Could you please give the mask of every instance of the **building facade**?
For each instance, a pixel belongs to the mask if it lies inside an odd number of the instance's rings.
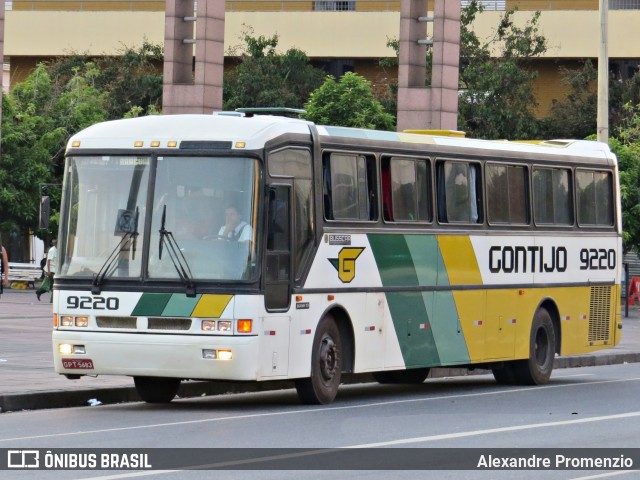
[[[400,38],[400,2],[381,0],[302,1],[298,0],[226,0],[224,50],[228,56],[236,46],[241,45],[244,34],[271,36],[277,33],[280,49],[299,48],[330,73],[338,76],[347,71],[354,71],[366,77],[375,84],[396,76],[398,72],[381,70],[378,63],[381,58],[394,56],[395,52],[387,46],[388,40]],[[15,0],[6,4],[5,25],[5,62],[10,63],[10,80],[12,84],[24,78],[38,62],[52,57],[80,53],[98,56],[118,53],[123,47],[134,47],[146,41],[162,45],[165,31],[165,2],[152,0]],[[524,22],[537,10],[543,11],[540,22],[541,32],[548,40],[548,51],[536,62],[540,75],[536,87],[540,116],[547,113],[553,99],[563,98],[566,88],[560,80],[559,66],[578,66],[583,59],[590,58],[597,64],[599,20],[598,0],[482,0],[485,10],[472,26],[482,41],[490,39],[505,9],[517,7],[516,20]],[[609,52],[611,68],[623,78],[633,75],[640,63],[640,0],[610,0],[609,23]]]

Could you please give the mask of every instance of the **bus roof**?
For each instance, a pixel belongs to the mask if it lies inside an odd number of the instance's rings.
[[[310,121],[288,117],[266,115],[242,116],[191,114],[175,115],[156,115],[98,123],[79,132],[69,140],[68,148],[111,149],[130,149],[137,142],[142,142],[141,148],[150,148],[152,141],[160,142],[161,149],[171,141],[179,143],[184,140],[201,141],[231,141],[234,149],[237,142],[244,142],[244,149],[260,149],[270,140],[284,134],[299,134],[310,135]],[[431,133],[407,133],[320,125],[316,127],[323,142],[330,142],[332,138],[447,146],[462,149],[469,148],[478,151],[494,151],[526,153],[598,158],[616,161],[607,144],[595,141],[577,140],[525,141],[520,142],[499,140],[495,141],[435,135]]]
[[[142,142],[142,148],[149,148],[152,141],[160,141],[160,147],[165,147],[167,142],[196,141],[230,141],[235,146],[235,142],[245,142],[245,149],[262,149],[267,141],[285,133],[293,133],[310,134],[308,121],[293,118],[276,116],[256,116],[248,117],[223,115],[182,114],[178,115],[156,115],[98,123],[79,132],[70,139],[67,148],[79,147],[93,149],[126,149],[134,147],[135,142]]]

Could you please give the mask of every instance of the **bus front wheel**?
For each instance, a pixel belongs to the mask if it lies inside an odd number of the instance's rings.
[[[552,320],[547,310],[541,307],[535,314],[532,324],[530,336],[530,340],[529,359],[517,361],[512,364],[513,373],[517,383],[525,385],[540,385],[545,384],[549,381],[553,368],[555,356],[555,340],[556,336]]]
[[[311,374],[310,378],[298,379],[295,384],[298,396],[303,403],[312,404],[328,404],[334,400],[340,384],[342,365],[342,342],[338,327],[332,315],[326,315],[320,322],[317,327],[312,347]]]
[[[134,382],[136,390],[141,399],[148,403],[170,403],[176,395],[180,385],[181,380],[174,378],[146,377],[134,377]]]

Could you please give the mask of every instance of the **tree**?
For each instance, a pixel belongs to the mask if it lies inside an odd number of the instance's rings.
[[[623,235],[623,247],[625,251],[633,250],[640,253],[640,106],[627,103],[623,110],[627,112],[625,124],[615,129],[613,137],[609,139],[609,145],[612,151],[616,154],[618,161],[622,211]],[[590,139],[595,140],[596,136],[592,135]]]
[[[540,12],[536,12],[532,18],[522,27],[517,26],[514,20],[515,10],[508,10],[502,17],[493,37],[485,42],[481,41],[471,27],[477,16],[482,13],[484,7],[476,0],[472,0],[461,12],[459,82],[461,93],[459,98],[458,127],[471,137],[493,139],[500,138],[509,139],[536,138],[540,125],[533,112],[537,104],[533,92],[533,81],[538,75],[532,67],[531,60],[546,51],[546,40],[538,31]],[[396,108],[396,101],[389,101],[389,97],[397,97],[397,81],[389,81],[387,93],[383,97],[388,110]],[[398,66],[399,42],[391,38],[386,44],[396,51],[396,59],[385,59],[380,63],[383,68]],[[431,84],[432,49],[427,48],[425,87]]]
[[[40,188],[41,184],[61,184],[61,162],[65,146],[69,137],[80,129],[107,118],[106,105],[107,94],[96,89],[92,84],[96,74],[95,65],[88,63],[82,68],[76,68],[62,89],[58,89],[44,64],[39,64],[25,81],[15,86],[9,95],[3,96],[2,139],[2,156],[0,160],[0,210],[3,214],[0,230],[11,232],[38,231],[38,221]],[[53,203],[54,217],[59,203],[59,189],[51,191]],[[48,232],[39,232],[43,236],[52,236],[57,230],[57,223],[53,222]]]
[[[0,231],[23,232],[35,231],[42,237],[51,237],[57,232],[64,148],[69,138],[78,131],[100,121],[157,112],[162,100],[162,47],[145,42],[139,49],[124,48],[117,57],[104,57],[93,60],[87,55],[76,54],[39,64],[24,82],[16,85],[3,99],[2,140],[2,156],[0,160],[0,209],[3,213],[0,223]],[[40,185],[50,185],[46,192],[51,198],[52,223],[47,231],[38,231]]]
[[[534,13],[533,17],[520,28],[514,21],[515,10],[506,11],[502,17],[493,38],[483,44],[470,28],[476,17],[483,10],[477,1],[473,0],[461,13],[460,85],[462,90],[459,101],[459,128],[474,137],[492,139],[502,138],[511,139],[536,138],[540,127],[533,111],[537,105],[533,91],[533,80],[537,77],[537,73],[532,67],[531,60],[546,51],[546,39],[539,32],[538,26],[540,15],[539,11]],[[498,51],[492,57],[491,49]]]
[[[596,125],[597,93],[596,89],[597,73],[590,60],[586,60],[580,70],[561,67],[562,82],[569,86],[570,90],[565,99],[561,100],[553,100],[549,117],[543,120],[542,138],[584,138],[596,132]]]
[[[385,111],[383,106],[373,95],[370,82],[364,78],[352,72],[348,72],[337,81],[331,76],[327,76],[322,86],[312,93],[310,99],[305,105],[306,113],[303,117],[319,124],[387,130],[395,130],[395,124],[394,117]]]
[[[54,83],[56,91],[60,92],[78,69],[83,69],[88,63],[95,67],[94,74],[90,80],[93,87],[102,92],[109,92],[105,106],[108,113],[108,119],[116,119],[126,117],[132,109],[141,114],[155,113],[161,108],[162,94],[162,73],[163,51],[162,46],[144,41],[139,48],[124,47],[114,56],[105,56],[93,59],[86,54],[75,54],[70,56],[57,58],[47,66]]]
[[[229,72],[225,73],[223,101],[225,110],[231,110],[241,107],[288,107],[299,108],[305,103],[311,92],[321,85],[324,75],[323,71],[312,66],[306,54],[299,49],[289,49],[283,54],[279,54],[275,51],[278,44],[278,35],[267,38],[263,36],[255,37],[245,34],[246,53],[242,54],[239,64]]]

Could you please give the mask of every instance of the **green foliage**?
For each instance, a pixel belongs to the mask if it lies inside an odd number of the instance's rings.
[[[622,210],[623,232],[623,246],[625,251],[632,250],[640,253],[640,126],[640,106],[627,103],[622,109],[627,112],[623,125],[617,128],[614,137],[610,138],[609,143],[611,149],[616,155],[618,159]]]
[[[118,57],[108,57],[92,60],[86,55],[71,55],[46,64],[39,64],[23,83],[15,85],[9,94],[3,97],[2,138],[2,155],[0,159],[0,209],[1,213],[0,230],[6,232],[34,231],[44,238],[56,235],[61,186],[63,154],[68,139],[78,131],[100,121],[128,116],[157,113],[162,97],[162,47],[145,42],[139,49],[125,48]],[[47,231],[38,231],[39,200],[41,192],[51,197],[52,223]]]
[[[394,130],[395,126],[394,117],[385,111],[383,106],[373,95],[370,82],[364,78],[352,72],[348,72],[337,81],[332,76],[327,76],[321,87],[314,91],[305,106],[307,113],[304,117],[318,124],[386,130]]]
[[[277,34],[269,38],[246,35],[244,39],[247,53],[243,54],[238,65],[230,71],[225,73],[223,101],[225,110],[232,110],[242,107],[289,107],[298,108],[305,103],[311,92],[321,84],[324,77],[323,71],[312,66],[306,54],[299,49],[289,49],[283,54],[279,54],[275,51],[278,44]]]
[[[532,69],[531,60],[546,51],[546,39],[539,32],[539,24],[540,12],[536,12],[521,28],[514,20],[515,10],[509,10],[503,15],[492,39],[483,44],[469,27],[483,8],[473,0],[461,15],[461,45],[460,84],[462,91],[459,101],[459,128],[472,137],[494,139],[500,138],[511,139],[536,138],[539,132],[538,122],[533,112],[537,105],[533,91],[533,83],[538,73]],[[493,57],[490,53],[491,49],[497,52]]]
[[[566,98],[560,101],[554,100],[551,107],[550,116],[543,121],[543,130],[542,137],[549,138],[584,138],[596,132],[597,90],[597,72],[590,60],[586,60],[580,70],[560,67],[562,80],[564,84],[568,85],[570,90]]]
[[[534,110],[537,105],[533,92],[533,83],[538,73],[532,68],[531,59],[539,56],[546,51],[546,39],[538,32],[540,13],[536,12],[521,28],[514,21],[515,10],[506,11],[496,28],[494,37],[484,42],[480,40],[471,27],[476,18],[484,10],[477,1],[471,1],[461,12],[459,80],[461,92],[459,104],[458,127],[472,137],[494,139],[498,138],[511,139],[534,138],[538,136],[539,123],[534,114]],[[397,82],[389,82],[384,97],[384,103],[388,110],[394,113],[397,109]],[[387,46],[396,50],[396,57],[379,62],[383,68],[392,68],[398,64],[399,42],[395,39],[387,40]],[[432,50],[428,47],[426,55],[426,85],[430,84],[432,61]]]
[[[9,95],[3,97],[2,140],[2,156],[0,160],[0,209],[3,213],[3,220],[0,229],[4,231],[16,231],[37,230],[38,220],[40,188],[42,184],[59,184],[60,162],[67,138],[76,131],[104,119],[106,115],[103,105],[106,94],[99,92],[89,84],[93,71],[90,64],[81,72],[78,68],[61,89],[57,89],[45,65],[40,63],[24,82],[15,86]],[[59,188],[47,192],[56,206],[59,201]],[[52,224],[50,234],[57,229],[57,224]]]
[[[123,48],[114,56],[107,56],[91,59],[85,54],[77,54],[66,57],[60,57],[48,65],[48,69],[55,80],[55,88],[59,90],[80,70],[93,66],[92,72],[87,71],[86,78],[95,88],[102,92],[108,92],[108,97],[104,100],[109,119],[116,119],[124,117],[126,113],[135,107],[140,108],[143,115],[156,111],[161,107],[162,95],[162,71],[163,53],[162,46],[153,44],[146,41],[138,49],[127,47]]]

